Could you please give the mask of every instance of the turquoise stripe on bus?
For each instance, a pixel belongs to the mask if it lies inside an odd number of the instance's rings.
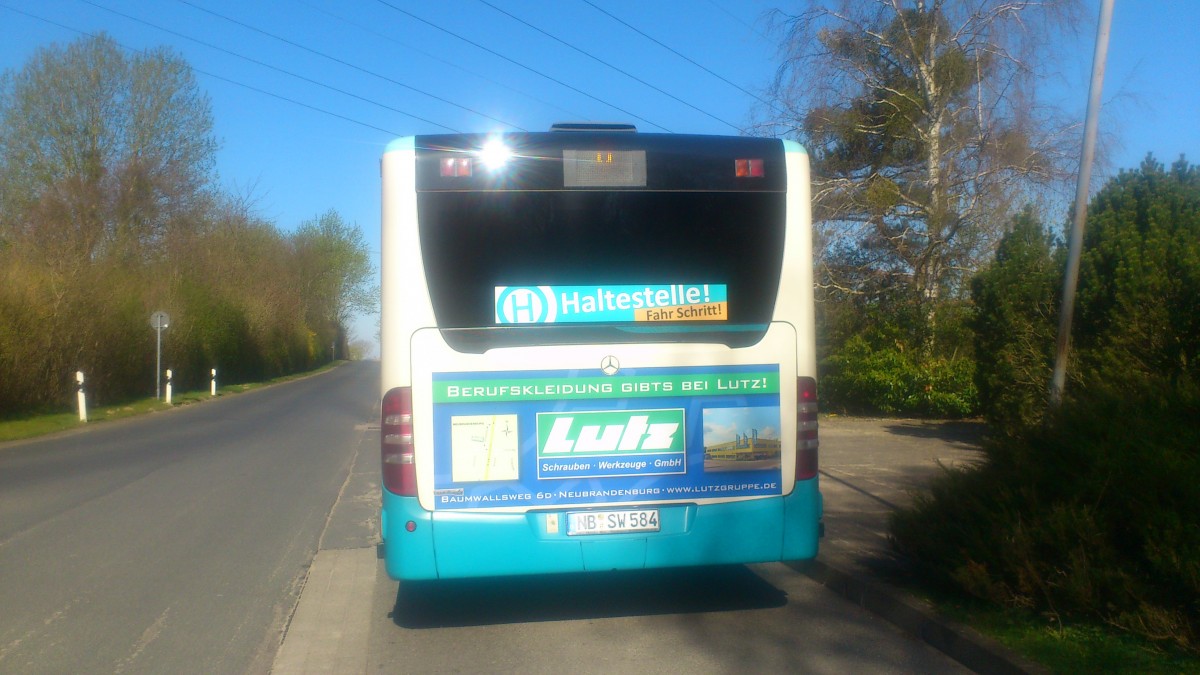
[[[783,140],[783,144],[785,153],[791,153],[808,154],[806,148],[798,142],[789,140]]]
[[[395,139],[387,144],[384,151],[384,154],[396,151],[410,151],[415,149],[415,137],[409,136]]]
[[[551,512],[499,513],[440,511],[435,514],[422,510],[414,497],[399,497],[384,490],[384,513],[387,571],[392,578],[410,580],[745,563],[814,558],[817,552],[822,503],[816,480],[800,481],[789,496],[704,505],[646,505],[660,510],[661,531],[648,535],[639,533],[577,537],[566,536],[566,509]],[[558,515],[558,533],[547,533],[546,515]],[[404,524],[410,520],[418,524],[414,533],[405,532]]]
[[[426,580],[438,578],[434,546],[432,513],[421,508],[416,497],[402,497],[383,489],[381,526],[386,525],[387,530],[383,533],[386,567],[389,576],[394,579]],[[405,526],[410,520],[417,525],[413,532],[407,532]]]
[[[784,501],[784,520],[782,560],[801,560],[814,558],[818,553],[821,523],[823,516],[823,498],[819,490],[818,478],[797,482],[794,490]]]

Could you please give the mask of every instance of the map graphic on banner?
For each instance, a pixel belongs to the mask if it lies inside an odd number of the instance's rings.
[[[584,376],[570,370],[461,373],[434,373],[433,377],[435,509],[560,505],[772,495],[781,494],[779,371],[778,364],[755,365],[624,369],[614,376]]]
[[[455,450],[452,457],[452,474],[454,482],[467,482],[497,480],[517,480],[518,473],[517,419],[515,415],[476,415],[454,417],[451,424],[451,443]]]

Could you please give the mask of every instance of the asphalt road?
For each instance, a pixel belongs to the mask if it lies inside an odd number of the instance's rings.
[[[275,673],[338,672],[419,673],[848,673],[951,673],[968,671],[950,658],[789,566],[780,564],[451,581],[428,584],[399,584],[388,579],[378,555],[378,430],[365,432],[351,475],[330,519],[299,606],[274,665]],[[900,500],[903,489],[917,486],[938,468],[935,460],[949,452],[968,457],[973,452],[969,444],[953,445],[890,421],[836,421],[823,432],[823,454],[831,455],[824,481],[856,496],[846,485],[861,484],[864,494],[886,484],[885,498]],[[863,512],[871,523],[877,499],[866,499]],[[838,520],[835,536],[852,536],[844,518]]]
[[[458,581],[406,586],[388,580],[381,564],[377,564],[370,615],[357,617],[365,629],[355,634],[345,614],[336,614],[357,645],[331,661],[315,652],[308,666],[287,672],[315,672],[332,661],[336,671],[451,673],[947,673],[970,672],[959,663],[785,564]],[[922,484],[937,468],[936,460],[950,453],[965,460],[974,454],[970,443],[948,443],[898,423],[880,420],[837,420],[822,431],[823,484],[862,485],[853,494],[878,492],[901,502],[905,491]],[[350,517],[339,530],[360,532],[360,545],[376,542]],[[318,554],[344,556],[360,555],[345,549]],[[306,645],[319,641],[318,630],[305,634]],[[351,547],[354,537],[346,537],[341,545]]]
[[[0,448],[0,673],[96,672],[219,673],[265,672],[269,669],[332,508],[345,485],[362,431],[377,417],[378,364],[353,363],[310,378],[122,422],[95,424],[81,432]]]
[[[759,565],[463,582],[414,592],[388,584],[377,590],[367,672],[636,673],[951,673],[970,672],[936,650],[901,633],[897,628],[847,601],[806,576],[782,564]]]
[[[402,586],[387,579],[378,556],[377,364],[351,364],[308,379],[51,439],[0,448],[0,672],[277,672],[603,672],[724,673],[963,672],[961,665],[784,564],[498,579]],[[886,465],[884,458],[856,455],[851,443],[840,460],[823,464],[831,483],[861,481],[857,465]]]

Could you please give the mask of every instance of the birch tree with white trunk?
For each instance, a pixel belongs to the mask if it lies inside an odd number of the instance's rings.
[[[1053,67],[1056,41],[1064,31],[1074,31],[1079,21],[1077,2],[998,0],[848,0],[841,2],[810,1],[800,13],[775,12],[773,20],[784,36],[783,57],[773,88],[774,103],[756,133],[796,138],[806,145],[813,163],[814,213],[820,247],[818,277],[826,298],[896,294],[921,306],[931,325],[940,299],[963,294],[966,280],[991,253],[1016,209],[1062,189],[1069,181],[1077,158],[1078,124],[1039,99],[1039,86]]]

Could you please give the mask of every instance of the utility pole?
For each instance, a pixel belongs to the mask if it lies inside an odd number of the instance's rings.
[[[1114,0],[1102,0],[1093,61],[1093,65],[1085,125],[1085,132],[1077,183],[1074,217],[1069,239],[1068,260],[1064,279],[1054,367],[1049,397],[1051,407],[1059,407],[1065,386],[1066,372],[1070,348],[1070,338],[1086,214],[1091,170],[1094,158],[1101,96],[1112,17]]]

